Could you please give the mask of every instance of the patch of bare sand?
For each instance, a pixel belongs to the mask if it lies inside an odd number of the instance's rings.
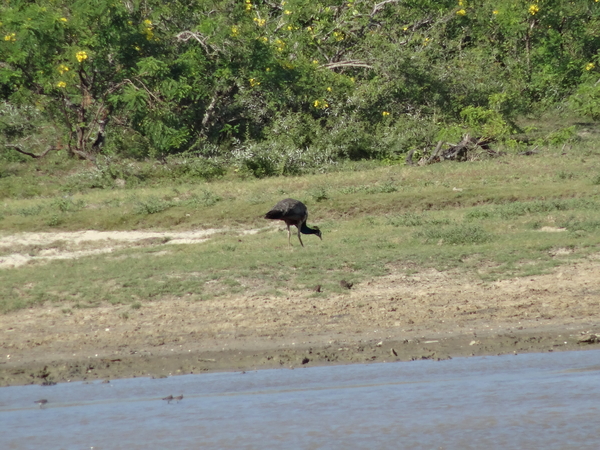
[[[552,351],[599,347],[594,337],[582,343],[579,338],[600,332],[598,317],[600,298],[600,261],[591,259],[561,266],[552,274],[494,282],[484,282],[463,274],[430,270],[408,277],[402,267],[389,275],[356,285],[343,294],[332,293],[325,298],[312,297],[310,292],[289,291],[285,297],[254,295],[223,298],[199,302],[171,299],[145,303],[141,309],[113,306],[73,310],[66,315],[60,308],[49,306],[19,311],[0,316],[0,385],[54,382],[89,379],[152,376],[229,370],[420,359],[444,359],[449,357],[535,351]],[[148,234],[140,234],[140,239],[148,239]]]
[[[73,259],[96,254],[108,253],[135,243],[141,243],[145,241],[149,244],[163,243],[178,244],[187,244],[203,242],[216,233],[227,231],[222,229],[208,229],[202,230],[175,232],[121,231],[99,231],[89,230],[74,232],[57,232],[23,233],[16,235],[0,236],[0,268],[13,268],[26,264],[31,261],[46,261],[58,259]]]

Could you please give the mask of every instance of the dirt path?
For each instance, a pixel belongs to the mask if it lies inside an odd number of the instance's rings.
[[[0,316],[0,385],[8,385],[141,376],[161,376],[200,372],[363,362],[375,362],[538,351],[554,351],[600,347],[593,335],[600,332],[598,316],[600,300],[600,259],[596,257],[559,267],[553,274],[487,283],[455,273],[442,273],[431,270],[407,277],[404,270],[354,286],[344,294],[315,299],[295,291],[284,297],[254,296],[222,298],[194,303],[176,299],[148,302],[139,310],[116,306],[104,306],[92,309],[76,309],[66,316],[60,308],[48,306],[19,311]],[[93,232],[24,235],[0,238],[0,247],[29,249],[37,245],[37,257],[80,257],[86,251],[107,251],[136,239],[169,239],[173,242],[198,242],[219,230],[211,230],[207,233],[141,233],[104,235]],[[66,242],[50,255],[44,255],[45,247],[56,241]],[[0,258],[7,264],[8,255]]]

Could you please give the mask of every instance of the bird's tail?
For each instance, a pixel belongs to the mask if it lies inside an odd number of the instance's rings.
[[[281,211],[276,210],[272,210],[265,214],[265,219],[271,219],[275,220],[282,219],[283,217],[283,212]]]

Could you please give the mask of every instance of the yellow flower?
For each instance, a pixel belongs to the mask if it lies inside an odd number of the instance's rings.
[[[64,81],[60,81],[55,85],[59,88],[64,88],[66,87],[66,83]]]
[[[318,100],[315,100],[313,104],[315,108],[318,108],[321,104],[322,103]]]
[[[271,69],[268,67],[265,69],[267,72],[270,72]]]
[[[231,32],[232,36],[237,36],[239,33],[239,27],[235,25],[231,27]]]
[[[318,60],[316,60],[316,59],[311,62],[314,64],[318,64],[319,63]]]
[[[12,32],[14,33],[10,33],[4,36],[4,40],[8,42],[12,42],[16,41],[16,33]]]
[[[463,9],[461,9],[457,11],[456,14],[459,15],[464,16],[466,15],[466,11]]]
[[[288,10],[284,10],[284,14],[287,15],[293,14],[292,13],[292,11]]]
[[[63,17],[59,19],[59,21],[64,22],[68,22],[68,19],[64,17]]]
[[[330,92],[332,91],[332,88],[331,87],[327,87],[327,91]]]
[[[87,59],[88,57],[87,53],[84,51],[80,51],[75,54],[76,58],[80,63]]]
[[[588,72],[589,71],[595,68],[595,64],[593,63],[588,63],[585,68]]]
[[[531,15],[535,15],[539,10],[539,7],[536,5],[534,4],[530,6],[528,11]]]
[[[382,114],[384,117],[391,115],[390,114],[389,112],[385,111],[383,111]]]
[[[408,27],[403,27],[403,31],[407,31],[408,29]]]
[[[495,15],[497,15],[499,13],[498,10],[494,10],[493,13]]]
[[[261,84],[260,83],[260,82],[253,78],[252,78],[248,80],[250,81],[249,82],[252,88],[253,87]]]
[[[66,72],[70,70],[69,67],[63,64],[60,64],[57,69],[61,75]]]
[[[143,21],[144,24],[149,27],[150,26],[152,26],[152,22],[149,20],[147,19]]]
[[[253,21],[255,21],[257,25],[261,27],[265,25],[266,21],[266,19],[264,19],[254,18]]]

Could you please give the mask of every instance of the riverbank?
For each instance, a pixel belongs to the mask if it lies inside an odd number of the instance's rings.
[[[330,364],[343,364],[423,359],[444,359],[457,357],[600,348],[592,335],[600,334],[600,324],[597,313],[600,289],[598,279],[600,264],[596,258],[561,266],[550,274],[492,282],[477,281],[463,274],[430,270],[411,275],[402,270],[353,286],[347,293],[318,297],[295,291],[276,296],[253,295],[192,302],[180,299],[167,299],[145,303],[139,310],[112,304],[85,309],[68,309],[52,304],[16,311],[0,316],[0,385],[48,384],[82,380],[111,379],[144,376],[156,377],[219,371],[245,371],[266,368],[294,368]]]

